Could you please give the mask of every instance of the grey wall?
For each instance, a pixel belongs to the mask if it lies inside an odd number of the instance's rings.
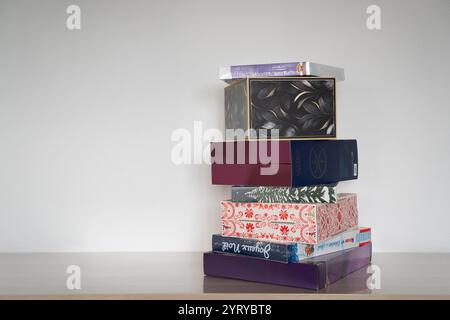
[[[175,166],[170,159],[172,130],[182,127],[193,130],[193,120],[202,120],[205,128],[223,127],[223,84],[216,76],[220,65],[307,60],[344,67],[348,79],[338,85],[338,137],[358,139],[360,156],[360,180],[341,184],[342,190],[358,192],[361,225],[372,226],[375,251],[450,251],[448,195],[450,130],[449,80],[450,62],[450,5],[449,1],[224,1],[85,1],[34,1],[0,0],[0,251],[152,251],[208,250],[210,243],[210,234],[219,230],[219,200],[228,197],[229,188],[211,185],[208,165]],[[70,31],[65,28],[66,6],[77,3],[82,9],[82,30]],[[369,31],[366,27],[366,7],[374,3],[381,7],[382,31]]]

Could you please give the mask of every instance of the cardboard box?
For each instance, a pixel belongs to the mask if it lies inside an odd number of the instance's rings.
[[[312,76],[335,77],[337,81],[341,81],[345,80],[344,70],[345,69],[311,62],[306,61],[302,62],[275,63],[265,64],[243,65],[233,65],[219,68],[219,78],[229,83],[235,79],[237,79],[252,77],[271,77],[294,76]]]
[[[204,268],[204,274],[208,276],[212,276],[245,280],[317,290],[325,287],[348,275],[353,272],[370,264],[372,248],[371,243],[367,245],[363,246],[325,255],[319,257],[311,258],[299,263],[284,263],[257,258],[238,255],[208,252],[204,254],[203,264]]]
[[[234,202],[266,202],[289,203],[335,203],[337,200],[337,184],[324,185],[306,186],[294,188],[286,187],[269,187],[261,186],[257,187],[237,186],[233,186],[231,189],[231,200]]]
[[[306,259],[365,245],[371,241],[371,228],[353,228],[316,244],[289,243],[263,240],[248,238],[226,237],[217,234],[212,236],[212,248],[213,252],[224,253],[229,253],[254,257],[274,261],[289,263],[296,263]]]
[[[256,186],[271,186],[298,187],[315,185],[336,183],[340,181],[358,179],[358,153],[356,140],[305,140],[289,141],[261,140],[259,141],[243,141],[215,142],[211,144],[211,163],[212,183],[223,185]]]
[[[338,194],[338,202],[331,204],[295,204],[273,203],[238,203],[230,201],[221,201],[222,236],[237,237],[265,240],[316,244],[349,229],[358,226],[357,194]]]
[[[267,78],[248,78],[236,81],[225,88],[225,128],[230,129],[247,131],[247,138],[252,139],[274,137],[273,128],[278,131],[276,138],[285,139],[320,138],[336,138],[336,130],[335,83],[335,78],[313,77],[271,77]]]

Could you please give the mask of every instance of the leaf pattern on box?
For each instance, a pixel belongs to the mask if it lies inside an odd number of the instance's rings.
[[[279,129],[279,135],[283,137],[312,136],[335,136],[335,118],[334,95],[334,80],[330,79],[310,79],[308,80],[299,78],[298,80],[282,81],[283,80],[263,81],[255,79],[250,84],[252,105],[251,106],[251,115],[252,127],[255,129],[268,129],[267,134],[263,130],[258,133],[260,138],[265,138],[270,137],[270,130],[275,129]]]
[[[265,187],[263,186],[257,187],[252,190],[245,193],[245,195],[253,199],[257,202],[278,203],[336,203],[336,185],[318,185],[316,186],[308,186],[295,188],[285,187]]]

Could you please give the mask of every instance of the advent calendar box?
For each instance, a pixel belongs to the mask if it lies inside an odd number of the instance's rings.
[[[338,202],[330,204],[307,204],[273,203],[240,203],[229,201],[221,201],[222,236],[265,240],[316,244],[349,229],[358,226],[357,194],[348,194],[338,194]]]
[[[364,246],[358,247],[305,260],[299,263],[284,263],[239,255],[209,252],[204,254],[203,261],[204,271],[204,275],[245,280],[310,289],[321,289],[331,284],[357,270],[370,264],[372,248],[371,243]]]
[[[248,78],[236,81],[225,88],[225,128],[236,130],[240,129],[246,131],[248,139],[269,138],[291,139],[308,138],[336,138],[336,132],[335,78],[305,77],[300,78],[284,77],[273,77],[269,78]],[[274,136],[273,128],[277,130],[278,135]]]
[[[340,251],[351,248],[367,245],[371,240],[371,228],[353,228],[316,244],[289,243],[248,238],[225,237],[217,234],[212,236],[212,246],[213,252],[235,254],[254,257],[274,261],[289,263],[296,263],[309,258]]]
[[[241,65],[228,66],[219,68],[219,78],[227,82],[230,82],[237,79],[252,77],[272,77],[295,76],[311,76],[334,77],[338,81],[343,81],[345,78],[344,69],[332,66],[306,61],[302,62],[275,63],[265,64]]]
[[[236,202],[268,202],[291,203],[335,203],[337,199],[337,184],[324,185],[306,186],[294,188],[286,187],[269,187],[261,186],[257,187],[243,186],[233,186],[231,189],[231,201]]]
[[[248,186],[266,186],[297,187],[336,183],[340,181],[358,179],[358,153],[356,140],[299,140],[295,141],[265,140],[258,141],[239,141],[217,142],[211,143],[211,171],[213,184]]]

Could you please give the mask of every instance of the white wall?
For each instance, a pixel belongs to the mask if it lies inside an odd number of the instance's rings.
[[[220,65],[307,60],[344,67],[347,79],[338,86],[339,138],[358,138],[360,162],[360,180],[341,184],[342,190],[358,192],[361,225],[373,227],[374,250],[379,251],[450,251],[449,173],[450,123],[449,87],[450,55],[450,1],[237,1],[124,1],[41,1],[0,0],[0,251],[152,251],[208,250],[210,243],[210,234],[219,230],[219,200],[228,197],[229,187],[211,186],[208,165],[174,166],[170,160],[172,130],[181,127],[193,130],[193,120],[202,120],[205,128],[223,127],[223,84],[216,76]],[[66,6],[76,3],[82,9],[82,31],[70,31],[65,28]],[[369,31],[366,27],[366,7],[376,3],[381,7],[382,31]]]

